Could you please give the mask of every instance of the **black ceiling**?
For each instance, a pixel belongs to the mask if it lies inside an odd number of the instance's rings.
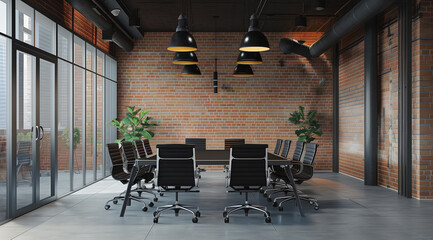
[[[189,24],[190,31],[199,32],[211,32],[215,31],[222,32],[242,32],[248,29],[250,15],[255,12],[260,1],[258,0],[122,0],[130,10],[137,9],[140,20],[142,30],[146,32],[168,32],[175,31],[177,24],[177,17],[182,12],[187,15]],[[296,31],[313,32],[317,31],[322,32],[327,30],[335,21],[339,17],[346,12],[358,2],[358,0],[326,0],[326,10],[320,11],[314,10],[312,6],[314,0],[268,0],[260,16],[260,23],[264,32],[281,32]],[[300,14],[307,15],[307,27],[303,28],[296,28],[294,22],[295,16]],[[216,22],[214,16],[219,16]]]

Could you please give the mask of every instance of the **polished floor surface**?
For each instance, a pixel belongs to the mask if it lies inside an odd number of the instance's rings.
[[[114,205],[108,210],[104,209],[105,202],[126,187],[115,180],[108,178],[0,226],[0,239],[126,239],[165,239],[169,240],[212,239],[351,239],[433,239],[433,201],[422,201],[398,197],[396,192],[380,187],[364,186],[363,182],[340,174],[328,173],[317,173],[313,179],[300,185],[299,188],[306,193],[316,196],[319,200],[320,210],[316,211],[307,203],[303,205],[307,217],[301,217],[293,202],[284,205],[284,211],[280,212],[257,193],[250,194],[250,202],[268,206],[271,212],[272,224],[265,223],[263,215],[258,213],[250,213],[248,218],[241,213],[231,216],[228,224],[223,222],[222,213],[224,206],[243,202],[244,197],[236,193],[227,193],[225,188],[224,173],[218,172],[204,172],[200,184],[200,193],[180,193],[180,203],[199,205],[202,215],[196,225],[191,222],[192,215],[182,211],[178,217],[174,217],[174,213],[168,212],[161,216],[158,224],[153,224],[152,208],[147,212],[141,212],[142,205],[134,202],[128,207],[124,218],[119,217],[121,205]],[[155,206],[173,203],[174,193],[168,193],[159,199]]]

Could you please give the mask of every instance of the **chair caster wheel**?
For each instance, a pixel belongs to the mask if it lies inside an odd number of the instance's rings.
[[[309,204],[312,205],[315,203],[313,201],[309,201]]]
[[[142,210],[143,212],[147,212],[148,208],[147,207],[143,207]]]
[[[198,211],[195,213],[196,217],[200,217],[201,215],[200,211]]]
[[[225,217],[224,220],[225,223],[229,223],[229,218],[227,217]]]
[[[154,223],[158,223],[158,218],[154,218],[153,221]]]
[[[179,214],[179,209],[175,209],[174,212],[175,210],[175,216],[177,217]]]
[[[261,189],[258,191],[263,194],[265,192],[263,191],[265,190]]]
[[[266,211],[266,213],[264,213],[264,217],[269,217],[270,216],[270,212]]]
[[[223,213],[223,217],[226,218],[227,216],[227,211],[224,211]]]
[[[110,209],[110,205],[106,205],[104,206],[105,210],[106,210]]]
[[[157,216],[157,212],[155,212],[157,211],[153,212],[153,216],[156,217]]]
[[[266,223],[271,223],[271,218],[270,217],[266,217],[265,220]]]
[[[245,215],[246,216],[248,216],[248,213],[249,209],[244,209]]]
[[[195,216],[192,220],[193,223],[198,223],[198,218],[196,217]]]
[[[277,207],[278,205],[278,203],[277,202],[273,202],[273,207]]]
[[[160,196],[164,196],[164,193],[160,193]]]
[[[268,194],[266,193],[264,193],[264,197],[268,197]]]
[[[118,202],[119,201],[115,200],[114,199],[113,204],[117,204]]]
[[[279,211],[283,211],[283,207],[281,206],[279,207],[278,208]]]
[[[148,205],[150,206],[148,207],[153,207],[154,205],[153,201],[152,203],[151,201]]]
[[[152,200],[155,202],[159,201],[158,200],[158,198],[156,197]]]
[[[314,208],[316,211],[319,210],[319,206],[315,206]]]
[[[272,200],[269,196],[267,199],[268,202],[271,202]]]

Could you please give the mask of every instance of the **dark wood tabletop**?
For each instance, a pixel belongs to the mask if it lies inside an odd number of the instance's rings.
[[[230,158],[230,150],[195,150],[196,157],[196,161],[197,165],[228,165]],[[272,153],[268,153],[268,165],[290,165],[292,160],[279,156]],[[156,165],[156,156],[153,156],[149,158],[142,158],[136,160],[139,165]]]

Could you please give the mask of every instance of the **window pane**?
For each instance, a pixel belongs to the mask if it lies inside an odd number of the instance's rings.
[[[0,0],[0,32],[9,35],[11,34],[11,10],[10,12],[11,4],[11,0]]]
[[[31,45],[33,45],[34,41],[33,30],[34,12],[33,8],[30,7],[26,4],[19,0],[17,0],[16,3],[16,39],[20,40]]]
[[[104,75],[104,61],[105,55],[102,51],[98,50],[97,51],[97,73],[101,75]]]
[[[58,55],[59,57],[69,61],[72,61],[72,33],[60,26],[58,26]]]
[[[10,70],[11,72],[10,57],[11,47],[10,40],[0,35],[0,221],[6,220],[7,202],[7,153],[7,110],[7,89],[10,82]]]
[[[96,51],[95,47],[94,47],[88,43],[86,43],[86,69],[93,71],[95,71],[96,57]]]
[[[106,73],[106,77],[117,82],[117,62],[115,60],[108,56],[106,56],[106,62],[105,67],[106,67],[105,71]]]
[[[73,65],[59,59],[58,64],[58,137],[57,141],[58,145],[58,196],[62,196],[70,191],[70,176],[69,157],[70,153],[69,148],[71,142],[74,150],[79,144],[70,140],[71,130],[71,124],[70,120],[72,117],[72,104],[70,104],[71,98],[72,76],[72,66]],[[77,127],[74,132],[74,133],[79,131]]]
[[[104,80],[103,77],[97,76],[96,97],[96,118],[97,122],[96,129],[97,136],[96,143],[96,154],[97,158],[96,160],[97,166],[96,164],[97,170],[97,179],[103,178],[102,174],[103,162],[102,154],[104,149],[103,142],[103,138],[102,138],[104,122],[103,121],[103,96],[104,92],[103,87]]]
[[[74,150],[74,154],[73,171],[74,175],[73,182],[73,186],[74,190],[75,190],[83,186],[84,181],[83,178],[83,141],[84,135],[83,131],[84,127],[83,119],[84,115],[84,95],[85,87],[84,89],[85,78],[85,74],[84,69],[75,66],[74,69],[74,132],[74,142],[76,143],[76,147]]]
[[[117,61],[116,61],[113,59],[111,63],[112,63],[111,69],[112,73],[111,71],[112,81],[113,79],[116,83],[117,81]]]
[[[106,99],[105,104],[105,122],[106,126],[105,139],[106,143],[113,143],[117,138],[117,128],[108,123],[117,117],[117,84],[110,80],[106,79],[106,91],[105,95]],[[106,176],[111,174],[110,170],[111,166],[111,160],[108,153],[108,150],[105,146],[105,152]]]
[[[56,24],[48,18],[38,12],[36,12],[35,20],[36,24],[36,47],[37,47],[52,54],[56,54]]]
[[[74,63],[82,67],[85,67],[85,41],[78,37],[74,35]]]
[[[34,174],[33,167],[33,149],[34,145],[32,140],[35,137],[32,131],[35,121],[32,116],[34,104],[33,99],[33,95],[36,78],[36,59],[34,56],[21,52],[17,52],[17,96],[16,101],[17,111],[16,144],[17,148],[16,157],[17,165],[16,184],[17,198],[16,202],[18,210],[33,203],[33,187],[34,183],[32,179]]]
[[[86,95],[85,93],[86,99],[86,116],[85,114],[86,130],[85,136],[86,142],[86,184],[90,183],[94,181],[94,162],[93,151],[94,153],[93,144],[94,125],[93,120],[93,106],[94,88],[95,74],[94,74],[86,70]]]

